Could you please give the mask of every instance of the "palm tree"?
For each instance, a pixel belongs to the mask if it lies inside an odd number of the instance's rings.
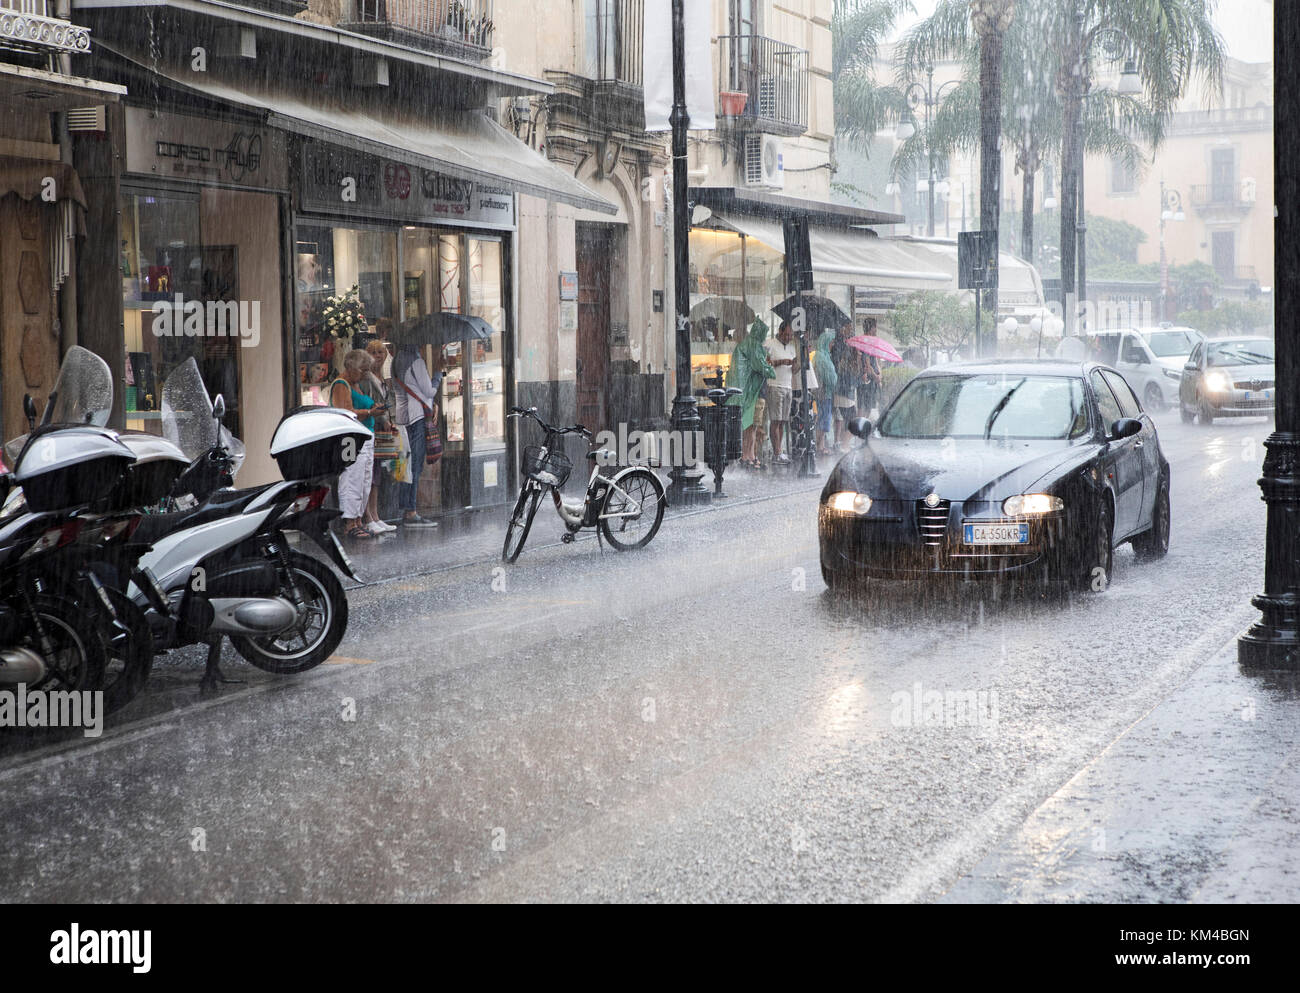
[[[834,0],[832,22],[832,78],[836,136],[857,145],[865,150],[878,130],[897,114],[903,105],[902,93],[895,87],[878,81],[875,72],[881,42],[889,36],[900,17],[914,11],[912,0]]]
[[[1049,49],[1059,54],[1058,88],[1062,98],[1061,295],[1067,334],[1073,332],[1077,228],[1080,211],[1078,185],[1084,120],[1094,114],[1087,99],[1091,89],[1094,59],[1129,63],[1138,73],[1148,111],[1154,116],[1159,137],[1163,137],[1163,126],[1190,85],[1199,78],[1208,96],[1221,91],[1226,52],[1212,21],[1215,0],[1060,0],[1043,14]]]

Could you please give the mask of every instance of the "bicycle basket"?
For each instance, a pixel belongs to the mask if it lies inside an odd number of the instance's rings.
[[[524,472],[527,477],[548,486],[562,487],[568,479],[572,470],[572,461],[561,452],[546,452],[539,446],[529,446],[525,448],[523,463]]]

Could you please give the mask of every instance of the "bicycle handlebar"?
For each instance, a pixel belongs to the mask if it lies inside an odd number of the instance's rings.
[[[582,425],[577,425],[561,428],[550,425],[539,416],[535,407],[529,408],[516,407],[511,408],[510,416],[528,416],[535,420],[543,430],[549,434],[561,435],[578,433],[594,441],[594,433]]]

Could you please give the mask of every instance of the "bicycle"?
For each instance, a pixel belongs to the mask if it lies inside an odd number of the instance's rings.
[[[616,454],[604,449],[590,451],[587,457],[594,464],[582,501],[567,500],[559,493],[572,471],[573,463],[559,448],[565,435],[580,434],[591,444],[595,435],[581,424],[559,429],[544,422],[534,408],[513,407],[508,417],[532,417],[545,433],[543,445],[525,447],[523,465],[525,479],[507,527],[502,557],[506,563],[514,563],[522,551],[544,491],[549,489],[566,531],[560,539],[568,545],[582,528],[595,528],[598,536],[620,552],[644,547],[657,535],[667,503],[665,487],[657,475],[644,464],[618,468],[612,475],[602,475],[601,469],[612,462]]]

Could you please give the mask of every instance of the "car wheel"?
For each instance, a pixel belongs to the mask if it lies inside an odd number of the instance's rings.
[[[1097,593],[1104,592],[1110,585],[1113,563],[1113,515],[1109,500],[1102,497],[1093,526],[1085,537],[1083,558],[1076,575],[1076,588],[1081,591]]]
[[[842,593],[852,588],[854,584],[853,578],[849,573],[829,568],[823,560],[821,564],[821,571],[823,579],[828,589],[834,593]]]
[[[1159,411],[1164,409],[1164,401],[1163,394],[1159,386],[1155,383],[1149,383],[1144,392],[1143,401],[1146,409],[1154,411]]]
[[[1150,561],[1163,558],[1168,552],[1171,524],[1169,487],[1167,481],[1162,479],[1157,494],[1153,513],[1151,529],[1132,539],[1132,545],[1138,558],[1144,561]]]
[[[1200,425],[1205,427],[1212,426],[1215,417],[1213,408],[1207,399],[1202,396],[1198,410],[1198,418]]]

